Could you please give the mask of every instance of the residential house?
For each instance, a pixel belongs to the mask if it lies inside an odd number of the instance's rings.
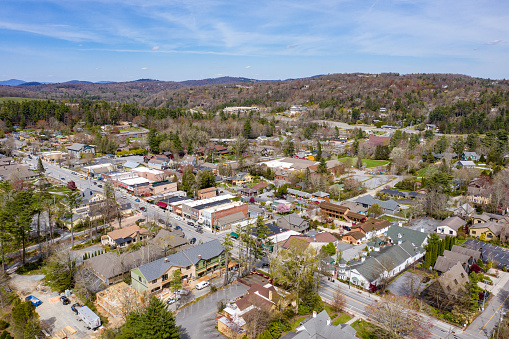
[[[158,157],[156,158],[150,159],[147,164],[148,167],[153,169],[160,170],[164,170],[168,168],[169,163],[169,159],[160,157]]]
[[[373,198],[371,195],[365,195],[360,197],[359,197],[354,201],[357,203],[361,205],[366,208],[368,208],[375,204],[378,204],[383,209],[384,213],[395,214],[399,212],[400,206],[400,204],[392,199],[385,201]]]
[[[382,279],[387,279],[396,275],[412,264],[423,257],[425,251],[423,248],[413,246],[410,242],[406,241],[399,244],[392,245],[378,251],[371,252],[369,257],[366,260],[363,256],[359,262],[350,263],[348,272],[342,277],[350,280],[355,285],[359,285],[368,290],[370,284],[378,285]]]
[[[138,167],[141,165],[139,162],[129,161],[127,161],[122,165],[124,170],[128,171]]]
[[[480,157],[476,152],[463,152],[461,155],[461,161],[466,161],[470,160],[473,161],[477,161],[481,158]]]
[[[136,225],[131,226],[109,232],[101,237],[101,241],[102,245],[108,245],[114,247],[125,247],[143,240],[147,239],[150,233],[147,229],[141,228]]]
[[[354,328],[349,325],[345,324],[332,325],[331,319],[326,310],[321,311],[318,315],[317,312],[313,312],[313,315],[302,321],[300,325],[296,328],[295,332],[290,331],[280,339],[352,339],[357,338],[356,331]]]
[[[487,240],[493,240],[497,239],[500,235],[503,229],[507,230],[509,227],[509,225],[504,223],[500,223],[489,221],[490,222],[473,224],[473,225],[469,227],[469,234],[472,236],[477,238],[484,234]]]
[[[363,223],[357,224],[351,228],[352,232],[359,230],[365,234],[367,239],[369,239],[385,234],[388,230],[392,223],[392,222],[385,220],[375,219],[373,218]]]
[[[465,168],[473,168],[477,165],[472,161],[466,161],[461,160],[463,161],[459,161],[456,163],[456,167]]]
[[[196,167],[198,164],[198,160],[196,156],[189,155],[185,155],[187,156],[183,157],[180,163],[181,165],[181,167],[189,166]]]
[[[474,215],[475,211],[475,210],[470,204],[466,203],[465,203],[460,206],[454,211],[454,215],[459,217],[467,221]]]
[[[97,147],[93,145],[87,145],[79,143],[75,143],[67,147],[67,150],[71,157],[77,158],[81,158],[81,153],[87,153],[94,154],[96,153],[95,149]]]
[[[461,297],[461,290],[465,288],[465,284],[469,281],[468,274],[465,270],[462,264],[458,262],[457,264],[452,267],[446,272],[444,273],[423,291],[421,295],[429,304],[435,307],[440,307],[445,309],[451,311],[454,305],[458,303],[454,302]]]
[[[453,267],[459,263],[459,264],[463,265],[468,274],[470,266],[476,263],[475,259],[471,256],[456,252],[447,250],[444,250],[443,255],[438,257],[435,263],[434,268],[437,272],[444,273],[448,271]]]
[[[281,299],[281,296],[279,290],[271,284],[261,285],[257,283],[252,283],[246,295],[232,303],[228,303],[222,312],[223,316],[217,320],[218,322],[218,330],[229,338],[239,338],[243,336],[245,332],[247,323],[250,319],[249,316],[252,311],[256,309],[264,310],[269,313],[276,309],[277,305]]]
[[[458,231],[462,230],[463,228],[467,223],[466,221],[461,218],[457,216],[453,216],[439,222],[437,226],[437,233],[440,234],[453,236],[457,236]]]
[[[491,202],[491,190],[487,187],[483,187],[479,185],[473,184],[468,186],[467,190],[467,194],[466,198],[472,205],[477,206],[485,206],[490,204]]]
[[[317,192],[312,193],[312,200],[319,203],[319,202],[326,201],[324,202],[329,202],[329,194],[321,191],[317,191]]]
[[[249,173],[245,172],[240,172],[238,173],[230,179],[229,179],[234,186],[242,185],[253,182],[253,178]]]
[[[490,221],[496,222],[499,223],[509,223],[509,218],[507,215],[503,215],[491,213],[483,212],[481,215],[475,214],[472,217],[472,223],[475,224],[480,223],[484,223]]]
[[[480,250],[478,251],[464,247],[457,245],[453,245],[453,247],[451,249],[452,252],[454,252],[466,255],[473,258],[476,263],[479,259],[481,259],[483,260],[483,256],[481,251]]]
[[[366,237],[365,233],[359,230],[357,230],[348,233],[342,236],[342,241],[349,244],[358,245],[368,240]]]
[[[286,229],[290,230],[294,230],[302,233],[307,231],[309,228],[309,221],[302,218],[295,213],[285,215],[276,220],[276,222],[277,226]]]
[[[367,221],[367,216],[362,214],[351,211],[349,207],[342,205],[335,204],[328,202],[321,202],[319,206],[320,208],[320,214],[325,217],[330,218],[336,219],[341,218],[347,221],[356,222],[363,222]]]
[[[22,180],[24,181],[36,178],[38,176],[37,172],[30,170],[29,166],[25,165],[17,164],[8,165],[0,166],[0,180],[4,181],[8,180],[15,181]]]
[[[131,276],[132,286],[140,293],[146,293],[153,294],[171,285],[171,276],[175,270],[180,270],[183,279],[189,281],[193,281],[198,278],[213,272],[224,266],[225,260],[224,249],[219,240],[216,239],[168,256],[138,267],[131,271]]]
[[[396,190],[387,189],[383,189],[379,192],[382,194],[384,194],[393,197],[404,199],[407,197],[407,194],[403,192]]]

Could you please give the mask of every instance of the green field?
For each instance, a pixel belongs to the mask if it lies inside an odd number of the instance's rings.
[[[27,98],[15,97],[0,97],[0,103],[6,102],[9,101],[19,102],[33,100],[46,100],[44,99]]]
[[[362,162],[364,167],[369,168],[376,167],[385,165],[389,163],[389,161],[381,160],[363,159]],[[357,158],[347,157],[343,158],[340,158],[339,161],[344,162],[348,161],[346,160],[349,159],[351,160],[352,167],[356,165]]]
[[[343,324],[349,321],[349,320],[353,318],[349,315],[345,313],[341,313],[338,317],[333,320],[332,325],[336,326],[340,324]]]

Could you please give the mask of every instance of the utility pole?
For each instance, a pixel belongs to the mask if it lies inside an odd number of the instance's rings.
[[[500,314],[498,326],[497,331],[497,339],[498,339],[499,335],[499,332],[500,326],[504,316],[504,309],[501,309],[501,313]]]

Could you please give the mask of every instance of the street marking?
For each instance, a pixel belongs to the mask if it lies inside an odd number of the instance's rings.
[[[501,304],[493,314],[486,323],[481,329],[479,332],[479,334],[483,331],[486,326],[491,320],[493,317],[499,310],[503,305],[508,298],[509,298],[509,293]]]

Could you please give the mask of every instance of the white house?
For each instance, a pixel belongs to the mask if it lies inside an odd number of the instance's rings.
[[[457,236],[457,232],[466,225],[466,221],[461,218],[457,216],[453,216],[441,221],[437,227],[437,233],[440,234],[453,236]]]

